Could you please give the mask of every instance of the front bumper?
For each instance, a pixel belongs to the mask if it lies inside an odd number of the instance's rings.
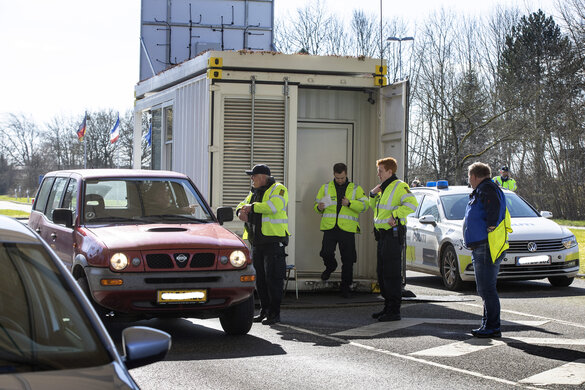
[[[224,309],[248,299],[253,293],[255,286],[255,281],[241,281],[242,276],[255,276],[254,266],[250,265],[241,270],[185,272],[143,273],[116,273],[107,268],[98,268],[90,267],[86,268],[87,279],[94,299],[98,304],[116,312],[138,314],[155,317],[160,316],[191,317],[206,318],[215,316]],[[157,303],[157,291],[162,290],[203,290],[207,290],[207,298],[206,302],[181,303]],[[101,284],[102,279],[121,279],[124,284],[117,286],[105,286]]]
[[[541,279],[549,277],[562,276],[570,278],[575,277],[579,271],[579,263],[578,248],[575,250],[571,249],[559,252],[541,252],[537,255],[548,255],[551,259],[550,264],[527,265],[516,265],[516,258],[534,255],[529,253],[511,252],[507,251],[505,257],[500,265],[500,270],[498,274],[498,279],[511,279],[522,280]],[[474,273],[473,264],[469,263],[466,267],[462,276],[462,280],[474,280]]]

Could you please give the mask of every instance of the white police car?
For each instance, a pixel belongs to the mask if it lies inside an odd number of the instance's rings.
[[[474,273],[470,251],[463,246],[462,226],[466,207],[472,189],[464,186],[449,186],[447,181],[429,182],[426,187],[418,187],[410,189],[418,200],[419,206],[416,211],[407,217],[406,256],[406,269],[441,276],[446,287],[451,290],[461,289],[463,281],[474,281]],[[510,247],[500,266],[499,279],[509,279],[524,280],[547,278],[553,286],[565,287],[572,283],[579,270],[579,252],[576,238],[567,228],[560,226],[551,220],[552,213],[545,211],[537,212],[535,208],[515,193],[504,190],[507,206],[511,216],[513,233],[509,235]]]

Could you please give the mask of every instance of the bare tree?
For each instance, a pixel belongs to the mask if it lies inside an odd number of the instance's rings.
[[[10,114],[8,120],[4,123],[0,129],[0,134],[2,138],[2,154],[14,165],[24,173],[22,183],[27,189],[35,189],[38,183],[38,175],[42,173],[43,159],[44,154],[41,147],[42,133],[34,122],[22,114],[18,115]]]

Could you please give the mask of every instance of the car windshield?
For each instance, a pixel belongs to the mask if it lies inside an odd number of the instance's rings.
[[[85,224],[122,223],[156,223],[160,222],[171,223],[212,222],[213,217],[199,195],[188,180],[180,179],[109,179],[99,180],[88,180],[85,184],[85,192],[83,217]]]
[[[448,220],[463,220],[465,215],[465,211],[469,198],[469,194],[465,193],[458,194],[454,194],[444,195],[440,197],[445,216]],[[505,193],[507,207],[512,218],[533,217],[540,217],[540,215],[524,200],[517,195],[512,193]]]
[[[34,371],[59,370],[99,366],[110,363],[112,359],[91,324],[79,301],[66,282],[42,245],[38,244],[0,243],[0,250],[0,327],[0,375]]]

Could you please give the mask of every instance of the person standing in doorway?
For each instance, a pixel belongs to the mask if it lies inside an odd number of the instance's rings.
[[[261,164],[254,166],[252,170],[244,171],[251,177],[252,185],[250,193],[236,208],[236,214],[240,220],[245,221],[245,230],[243,238],[248,239],[251,245],[253,264],[257,273],[256,286],[260,300],[261,308],[260,314],[254,317],[254,322],[261,322],[265,325],[271,325],[280,322],[280,308],[283,295],[284,280],[286,271],[285,248],[288,244],[289,233],[288,228],[287,206],[288,202],[288,190],[283,184],[276,182],[267,165]]]
[[[406,217],[417,209],[418,203],[415,197],[410,190],[408,185],[396,177],[397,163],[391,156],[377,161],[377,173],[380,183],[370,191],[370,206],[374,211],[374,231],[377,242],[377,272],[380,291],[385,301],[383,310],[372,314],[373,318],[382,321],[396,321],[401,319],[400,313],[402,293],[402,251],[404,244],[406,232]]]
[[[487,164],[476,162],[468,167],[468,179],[473,191],[469,197],[469,202],[466,208],[463,227],[464,240],[466,247],[472,250],[472,261],[478,294],[483,299],[483,311],[482,324],[480,328],[472,330],[472,336],[480,338],[501,338],[500,323],[500,302],[496,287],[497,277],[502,259],[508,246],[508,233],[512,232],[510,217],[506,207],[505,195],[499,186],[491,180],[491,170]]]
[[[319,189],[313,209],[321,215],[320,229],[323,233],[322,247],[320,252],[325,268],[321,276],[322,281],[328,280],[337,267],[337,262],[335,256],[335,249],[339,245],[342,267],[341,281],[340,288],[343,298],[350,298],[350,289],[353,282],[353,265],[357,259],[355,240],[355,234],[360,232],[359,214],[367,210],[368,206],[368,200],[362,188],[358,185],[348,180],[347,175],[347,166],[343,163],[336,163],[333,167],[333,180],[322,185]]]
[[[499,176],[495,176],[492,180],[502,188],[507,189],[514,192],[517,190],[517,184],[515,180],[514,179],[510,177],[509,170],[508,166],[503,166],[500,171],[500,175]]]

